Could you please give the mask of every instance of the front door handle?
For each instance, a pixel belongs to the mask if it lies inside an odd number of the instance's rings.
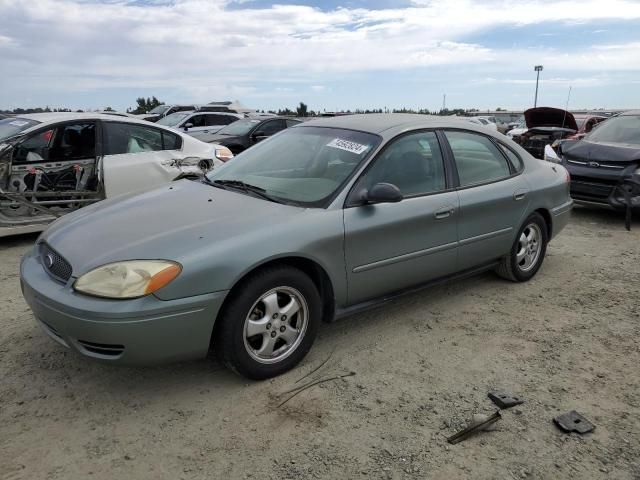
[[[434,217],[437,219],[442,219],[446,218],[450,216],[455,212],[455,208],[451,206],[446,206],[438,210],[434,213]]]

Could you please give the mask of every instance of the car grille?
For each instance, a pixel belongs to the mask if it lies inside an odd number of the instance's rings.
[[[628,166],[628,163],[620,163],[603,161],[597,162],[592,162],[582,161],[567,159],[567,162],[571,164],[578,165],[585,167],[594,168],[601,168],[615,170],[621,170]]]
[[[83,340],[78,340],[78,344],[80,344],[83,348],[89,352],[100,355],[105,356],[114,357],[118,356],[122,354],[125,348],[123,345],[109,344],[103,344],[91,342]]]
[[[45,243],[41,243],[40,246],[40,256],[41,262],[45,270],[54,278],[65,283],[71,278],[72,272],[72,266],[59,254]]]
[[[597,180],[589,177],[573,176],[571,178],[571,196],[578,199],[593,200],[606,200],[611,193],[616,183],[615,181]]]

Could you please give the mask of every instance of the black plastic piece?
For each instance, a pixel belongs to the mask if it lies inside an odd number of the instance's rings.
[[[558,416],[553,419],[554,423],[562,430],[566,432],[576,432],[582,434],[590,432],[595,429],[595,425],[594,425],[579,413],[575,411],[572,411]]]
[[[518,405],[525,403],[523,399],[506,392],[499,392],[489,392],[488,397],[501,409],[505,409]]]

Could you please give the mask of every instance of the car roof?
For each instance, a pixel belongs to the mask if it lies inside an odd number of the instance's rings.
[[[631,110],[629,111],[623,112],[619,115],[622,116],[640,116],[640,110]]]
[[[588,113],[586,114],[574,114],[574,118],[579,119],[598,118],[610,118],[606,116],[601,114],[592,114]]]
[[[386,131],[392,131],[419,128],[461,128],[481,131],[486,133],[486,128],[480,126],[476,127],[474,123],[468,121],[462,117],[438,116],[415,114],[404,114],[398,113],[386,114],[365,114],[349,115],[333,117],[323,117],[318,119],[303,123],[295,128],[302,128],[314,126],[321,127],[327,127],[348,129],[361,131],[374,134],[381,134]]]
[[[106,122],[119,123],[126,123],[135,124],[162,129],[176,133],[176,131],[164,125],[160,125],[136,118],[101,113],[89,112],[84,113],[64,112],[53,112],[49,113],[26,114],[15,117],[33,120],[41,123],[39,123],[21,132],[21,134],[27,134],[38,129],[45,127],[49,124],[55,124],[59,122],[82,120],[101,120]]]
[[[203,115],[226,115],[236,117],[242,117],[242,115],[237,113],[229,112],[208,111],[196,110],[187,110],[181,111],[174,112],[167,116],[176,115],[192,115],[196,114]]]
[[[128,121],[145,124],[149,125],[149,122],[131,117],[97,112],[50,112],[48,113],[39,113],[16,115],[16,118],[25,118],[43,123],[56,122],[70,120],[96,120],[98,119],[114,121]]]

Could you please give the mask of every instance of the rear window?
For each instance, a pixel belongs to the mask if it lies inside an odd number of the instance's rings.
[[[180,149],[182,142],[180,136],[163,130],[136,124],[116,123],[107,122],[105,126],[106,155],[143,153],[151,151],[170,150]]]

